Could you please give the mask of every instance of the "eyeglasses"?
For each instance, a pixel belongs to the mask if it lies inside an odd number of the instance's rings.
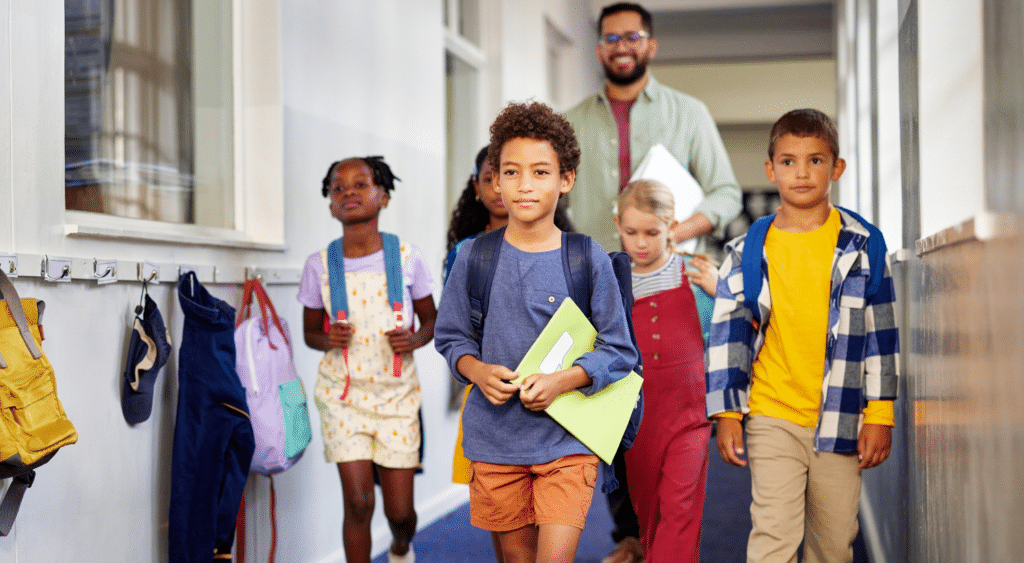
[[[600,36],[600,43],[606,47],[610,47],[621,41],[625,41],[626,45],[631,46],[636,46],[644,40],[650,37],[649,33],[643,30],[638,31],[630,31],[622,34],[608,33]]]

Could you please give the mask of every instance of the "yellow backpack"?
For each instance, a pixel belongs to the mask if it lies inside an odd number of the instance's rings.
[[[0,271],[0,336],[0,478],[13,478],[0,507],[0,536],[6,536],[11,529],[25,489],[31,485],[35,475],[34,469],[50,460],[59,448],[77,442],[77,433],[57,397],[54,370],[41,349],[42,337],[39,320],[44,308],[43,302],[32,299],[20,299],[13,285],[4,273]]]

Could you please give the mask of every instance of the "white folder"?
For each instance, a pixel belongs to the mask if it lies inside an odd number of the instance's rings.
[[[675,202],[675,216],[677,220],[682,221],[692,216],[704,198],[704,192],[699,184],[688,171],[668,150],[663,144],[655,144],[647,153],[629,180],[648,179],[657,180],[667,185],[672,191]],[[676,245],[677,252],[693,252],[696,247],[697,239],[691,239]]]

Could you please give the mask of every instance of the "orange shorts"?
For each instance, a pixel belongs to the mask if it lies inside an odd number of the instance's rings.
[[[470,467],[470,505],[472,525],[490,531],[505,532],[519,529],[528,525],[561,524],[583,529],[593,496],[596,483],[598,458],[593,455],[569,455],[544,464],[530,465],[504,465],[473,461]]]

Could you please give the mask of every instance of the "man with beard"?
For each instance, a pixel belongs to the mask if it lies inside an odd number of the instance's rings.
[[[574,191],[566,196],[572,219],[578,229],[596,239],[607,250],[619,250],[621,246],[613,220],[613,205],[634,170],[653,145],[663,144],[692,175],[703,189],[705,197],[692,216],[675,224],[670,235],[676,244],[698,236],[697,252],[704,252],[708,245],[704,236],[713,233],[723,239],[725,227],[741,211],[741,194],[718,130],[705,104],[697,99],[660,84],[648,71],[648,64],[657,52],[650,13],[639,4],[617,3],[603,8],[598,21],[599,38],[595,53],[606,71],[605,88],[584,100],[565,114],[575,129],[582,153]],[[645,559],[639,536],[639,525],[628,494],[622,450],[615,458],[616,476],[623,485],[607,497],[615,525],[612,536],[617,548],[601,563],[639,563]]]
[[[648,63],[656,54],[658,45],[653,33],[650,12],[636,3],[617,3],[603,8],[598,21],[599,38],[595,53],[606,71],[605,88],[584,100],[565,114],[576,130],[582,153],[575,191],[567,196],[571,217],[578,230],[595,238],[607,250],[619,250],[621,246],[612,217],[613,204],[635,168],[654,144],[663,144],[693,176],[705,192],[705,198],[692,216],[673,228],[672,237],[676,244],[698,236],[697,252],[703,252],[707,246],[704,235],[712,233],[723,239],[725,226],[741,211],[741,193],[716,125],[705,104],[699,100],[659,83],[648,70]]]

